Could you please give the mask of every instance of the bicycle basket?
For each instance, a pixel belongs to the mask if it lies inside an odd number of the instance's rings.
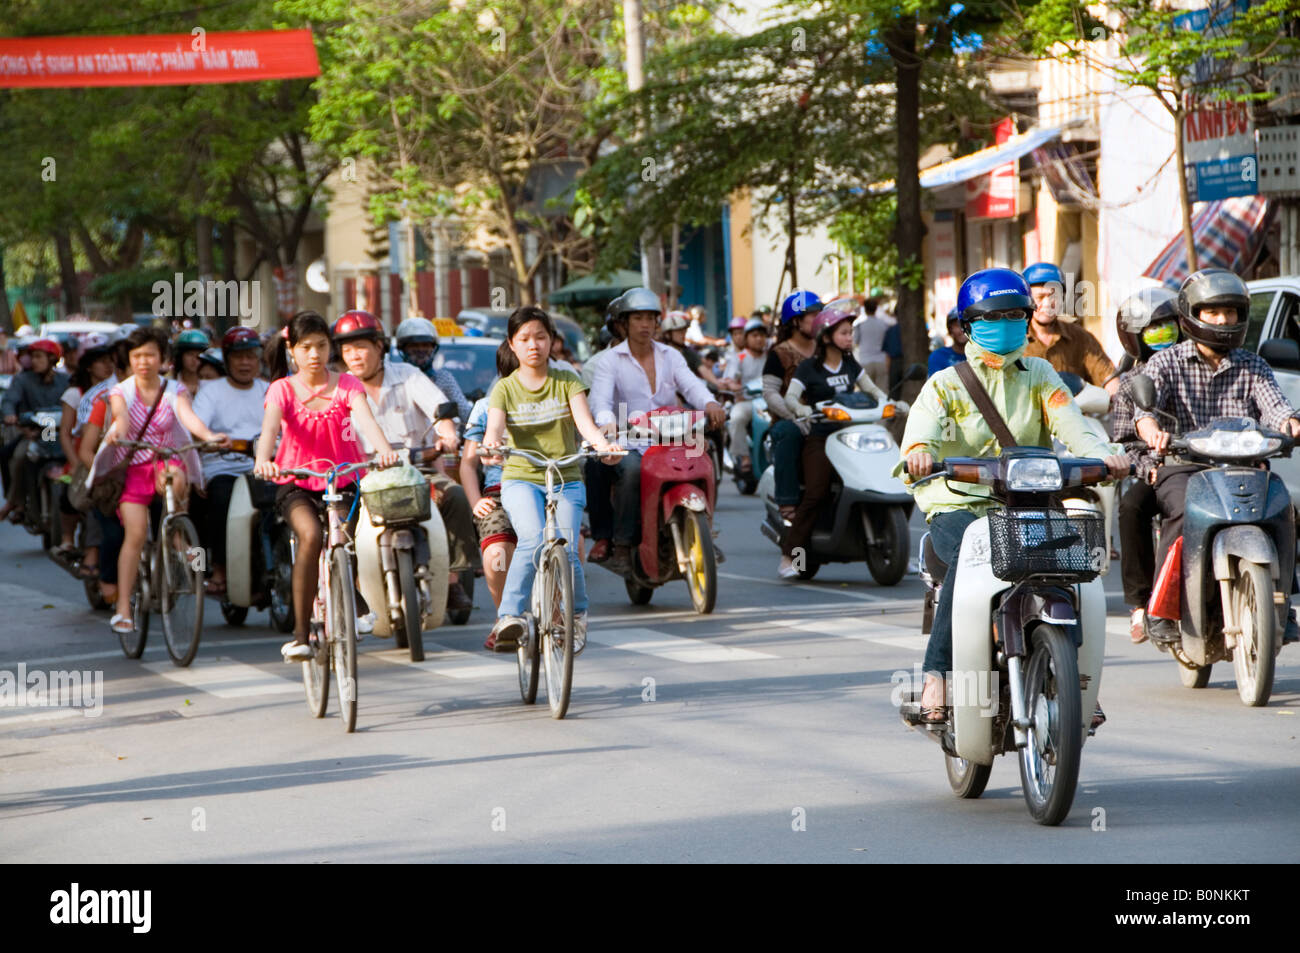
[[[360,488],[372,524],[380,527],[391,523],[422,522],[430,518],[431,512],[430,484],[416,468],[405,465],[369,473],[361,482]]]
[[[1076,582],[1090,582],[1099,575],[1105,562],[1105,538],[1103,517],[1098,513],[1030,508],[1006,508],[988,513],[990,540],[991,568],[995,576],[1005,581],[1020,581],[1031,576],[1050,576]]]

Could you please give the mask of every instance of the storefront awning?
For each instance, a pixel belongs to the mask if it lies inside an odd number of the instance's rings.
[[[1259,196],[1244,196],[1205,203],[1193,216],[1192,227],[1199,268],[1220,267],[1239,273],[1254,261],[1266,232],[1272,206],[1266,198]],[[1176,290],[1191,271],[1184,248],[1184,239],[1180,229],[1143,273],[1145,277],[1153,278]]]

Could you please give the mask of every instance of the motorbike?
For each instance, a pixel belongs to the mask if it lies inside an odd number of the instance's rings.
[[[1084,416],[1085,424],[1094,437],[1105,442],[1110,442],[1109,432],[1101,419],[1109,413],[1110,398],[1105,389],[1084,381],[1079,375],[1063,371],[1059,376],[1070,391],[1076,405]],[[1109,568],[1109,555],[1112,550],[1112,532],[1116,504],[1117,486],[1112,483],[1084,488],[1077,488],[1077,499],[1093,501],[1099,505],[1105,520],[1107,563],[1102,572],[1105,576]],[[1066,455],[1067,451],[1063,444],[1055,441],[1054,445],[1058,454]]]
[[[1178,619],[1181,641],[1169,646],[1155,644],[1175,657],[1183,686],[1200,689],[1207,685],[1214,662],[1231,660],[1240,701],[1252,708],[1267,705],[1273,686],[1275,664],[1287,623],[1296,556],[1295,516],[1289,493],[1281,477],[1267,469],[1267,459],[1290,455],[1295,443],[1291,436],[1263,429],[1250,418],[1219,418],[1201,430],[1173,436],[1164,462],[1201,466],[1187,481],[1180,553],[1173,546],[1157,577],[1154,607],[1164,585],[1180,586],[1177,599],[1167,598],[1167,609],[1154,614]],[[1131,383],[1136,406],[1178,424],[1172,416],[1155,408],[1154,383],[1140,374]]]
[[[713,544],[712,515],[716,500],[715,469],[707,453],[704,434],[706,419],[704,413],[671,406],[631,416],[627,424],[630,438],[652,440],[642,454],[640,476],[641,542],[634,550],[632,564],[624,579],[629,600],[636,605],[648,604],[655,589],[677,579],[686,580],[695,612],[706,615],[714,610],[717,593],[717,565],[720,556]]]
[[[413,466],[370,472],[361,482],[360,514],[355,537],[358,588],[375,615],[373,634],[383,637],[394,636],[398,648],[406,648],[413,663],[424,660],[423,632],[441,625],[446,611],[450,558],[445,527],[437,507],[433,505],[434,488]],[[412,448],[410,459],[421,459],[424,451]]]
[[[915,504],[903,483],[891,475],[898,458],[898,446],[883,422],[903,417],[910,408],[904,401],[891,401],[879,406],[873,396],[854,391],[816,404],[815,422],[843,425],[826,439],[826,453],[833,470],[831,490],[820,509],[805,556],[799,564],[799,579],[810,580],[825,563],[866,561],[869,572],[878,585],[892,586],[900,582],[907,570],[910,545],[909,520]],[[757,488],[766,508],[760,531],[780,548],[791,525],[782,517],[775,496],[775,467],[767,466]],[[918,364],[903,380],[915,380],[917,371],[924,375]]]
[[[981,484],[1002,507],[974,521],[963,535],[952,607],[953,649],[950,721],[935,725],[920,721],[920,691],[899,699],[902,721],[938,743],[945,754],[949,784],[960,799],[977,798],[984,792],[995,756],[1014,751],[1018,756],[1023,793],[1032,818],[1042,825],[1057,825],[1068,815],[1076,790],[1084,740],[1088,736],[1100,685],[1105,643],[1106,599],[1100,577],[1105,557],[1103,517],[1097,504],[1077,506],[1077,491],[1112,479],[1103,460],[1062,457],[1041,447],[1005,449],[999,458],[949,458],[916,485],[941,477],[955,493],[962,484]],[[921,576],[927,587],[922,633],[930,632],[935,604],[948,567],[940,561],[926,533],[922,541]]]
[[[221,613],[229,625],[243,626],[250,608],[268,610],[272,625],[283,634],[293,632],[292,567],[297,555],[295,536],[288,524],[280,517],[274,505],[275,485],[243,473],[235,479],[226,518],[226,592],[220,602]],[[251,455],[255,454],[256,440],[232,440],[232,451]]]
[[[757,491],[760,476],[768,467],[768,447],[767,434],[772,424],[771,415],[768,411],[762,389],[762,380],[758,378],[746,384],[743,392],[746,399],[752,402],[753,411],[750,428],[750,452],[751,468],[748,474],[734,473],[738,488],[743,495],[750,495]]]
[[[59,427],[62,411],[60,407],[47,407],[23,413],[19,418],[18,427],[27,438],[26,461],[28,476],[22,524],[28,532],[41,537],[43,548],[48,551],[57,545],[62,538],[61,511],[59,500],[64,485],[59,481],[66,460],[59,438]]]
[[[414,451],[413,455],[418,469],[428,477],[436,471],[445,474],[459,484],[459,471],[460,453],[451,454],[441,453],[436,458],[426,462],[418,460],[419,451]],[[478,570],[468,569],[462,570],[455,574],[455,580],[459,581],[468,599],[472,602],[474,594],[474,584],[476,576],[482,573],[482,568]],[[447,618],[453,625],[462,626],[468,623],[473,607],[454,610],[447,609]],[[448,584],[452,581],[449,573]]]

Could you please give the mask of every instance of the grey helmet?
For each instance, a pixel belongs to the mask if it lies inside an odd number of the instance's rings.
[[[1181,328],[1187,338],[1223,353],[1242,346],[1249,328],[1250,297],[1246,284],[1234,273],[1222,268],[1207,268],[1195,272],[1184,281],[1178,294],[1178,307]],[[1208,306],[1236,308],[1238,320],[1235,324],[1221,325],[1208,324],[1199,320],[1199,310]]]
[[[636,287],[626,291],[612,302],[609,307],[610,317],[614,320],[625,320],[628,314],[641,311],[650,312],[661,315],[662,309],[659,297],[650,289],[643,287]]]
[[[1139,360],[1149,360],[1153,353],[1151,348],[1142,341],[1142,333],[1148,326],[1179,320],[1178,295],[1164,287],[1153,287],[1141,290],[1125,299],[1119,308],[1116,317],[1116,328],[1119,339],[1126,353]]]
[[[407,343],[428,343],[439,344],[435,327],[432,322],[427,319],[418,317],[411,317],[400,322],[395,332],[395,339],[399,348],[403,348]]]

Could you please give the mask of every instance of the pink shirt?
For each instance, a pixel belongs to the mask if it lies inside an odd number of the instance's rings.
[[[282,432],[274,463],[282,469],[305,468],[319,471],[335,464],[358,462],[367,458],[355,437],[351,417],[351,409],[355,399],[365,400],[364,386],[353,376],[344,372],[339,378],[331,403],[324,410],[310,410],[302,402],[288,377],[273,382],[266,393],[265,406],[279,406],[283,415]],[[325,480],[318,478],[284,478],[276,482],[294,484],[308,490],[321,491],[325,490]],[[361,471],[355,471],[340,479],[337,486],[346,486],[358,479]]]
[[[110,389],[110,398],[115,396],[129,402],[127,439],[173,447],[183,445],[174,439],[178,421],[174,412],[174,402],[177,396],[188,393],[183,383],[164,379],[161,383],[166,390],[150,419],[151,404],[140,396],[133,387],[128,389],[121,382]],[[130,466],[152,462],[154,455],[150,450],[137,450],[130,456]],[[147,418],[150,424],[142,435],[137,437]]]

